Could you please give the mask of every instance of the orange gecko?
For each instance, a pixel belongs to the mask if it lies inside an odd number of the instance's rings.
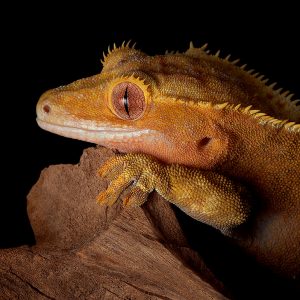
[[[104,59],[101,73],[49,91],[43,94],[37,105],[37,122],[41,128],[60,135],[91,142],[122,152],[105,163],[98,172],[111,181],[109,187],[97,197],[101,204],[113,205],[125,189],[129,191],[124,200],[125,205],[142,205],[151,191],[155,191],[168,201],[177,206],[190,216],[214,227],[228,235],[259,261],[275,271],[290,278],[299,278],[300,268],[300,110],[296,100],[292,101],[292,95],[266,84],[267,80],[252,70],[247,71],[245,65],[240,67],[234,62],[219,57],[219,52],[209,56],[204,47],[196,48],[191,44],[189,49],[183,53],[150,56],[123,43],[119,48],[115,47]],[[245,225],[246,231],[240,233],[239,229]]]

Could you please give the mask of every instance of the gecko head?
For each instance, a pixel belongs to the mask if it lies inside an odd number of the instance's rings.
[[[147,153],[169,163],[178,163],[190,166],[199,166],[205,168],[210,168],[226,156],[228,140],[222,129],[206,114],[210,107],[206,105],[198,105],[203,99],[210,100],[215,95],[209,95],[207,85],[211,83],[200,71],[195,69],[195,58],[186,54],[175,54],[150,56],[127,45],[123,45],[119,48],[115,48],[104,57],[103,68],[100,74],[76,81],[68,85],[49,90],[42,95],[37,105],[37,121],[39,126],[44,129],[63,136],[90,142],[116,149],[122,152]]]

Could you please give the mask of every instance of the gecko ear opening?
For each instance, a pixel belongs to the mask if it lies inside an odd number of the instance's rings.
[[[228,138],[225,136],[220,137],[216,136],[212,136],[208,135],[200,138],[197,143],[197,148],[199,163],[199,167],[206,169],[211,169],[224,160],[227,154],[228,150]]]
[[[212,138],[207,136],[207,137],[202,138],[199,142],[198,140],[198,148],[201,149],[203,147],[207,146],[212,140]]]

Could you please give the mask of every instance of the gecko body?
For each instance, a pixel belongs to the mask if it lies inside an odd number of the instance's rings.
[[[147,200],[147,196],[154,190],[192,217],[229,234],[248,222],[251,230],[237,242],[247,244],[246,251],[277,272],[292,278],[299,276],[300,260],[300,110],[292,96],[275,89],[274,85],[267,85],[263,77],[246,70],[244,65],[240,67],[226,59],[206,53],[205,47],[196,48],[191,44],[189,49],[184,53],[151,56],[124,44],[120,48],[114,47],[104,59],[101,73],[49,91],[42,95],[37,105],[37,122],[41,128],[63,136],[88,141],[125,153],[117,155],[102,166],[99,173],[111,182],[107,190],[98,195],[99,203],[113,205],[124,190],[130,190],[123,201],[125,205],[141,205]]]

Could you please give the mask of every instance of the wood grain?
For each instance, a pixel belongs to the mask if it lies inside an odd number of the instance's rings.
[[[97,194],[106,187],[107,183],[95,175],[98,168],[113,152],[104,148],[98,147],[85,150],[78,165],[61,165],[51,166],[42,172],[40,178],[28,195],[28,214],[36,239],[36,245],[0,250],[0,299],[226,299],[219,291],[225,292],[222,283],[218,281],[199,256],[188,244],[170,204],[154,193],[142,208],[123,208],[120,202],[108,208],[99,206],[95,200]]]

